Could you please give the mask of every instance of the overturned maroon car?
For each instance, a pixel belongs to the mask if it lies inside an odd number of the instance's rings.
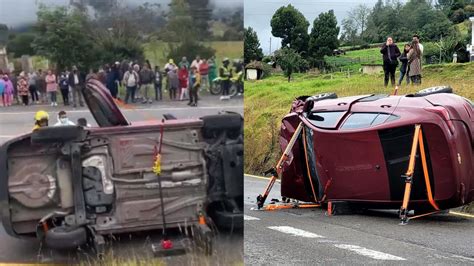
[[[409,209],[419,213],[442,210],[461,206],[474,200],[474,138],[474,107],[472,101],[452,93],[451,87],[434,87],[409,95],[367,95],[339,98],[333,93],[299,97],[293,103],[290,113],[283,118],[280,135],[280,143],[282,150],[289,150],[287,156],[281,161],[280,168],[272,172],[281,174],[281,193],[283,197],[308,202],[326,204],[330,202],[345,202],[361,208],[399,209],[406,220],[406,213]]]

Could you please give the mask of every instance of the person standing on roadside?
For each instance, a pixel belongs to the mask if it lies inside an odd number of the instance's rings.
[[[69,84],[70,88],[71,87],[73,103],[73,107],[76,109],[77,105],[78,100],[81,107],[83,107],[84,106],[83,97],[81,92],[83,84],[84,84],[83,79],[81,74],[78,70],[76,66],[73,66],[68,78]]]
[[[4,97],[5,87],[5,83],[3,79],[4,78],[0,79],[0,97],[2,101],[2,105],[5,107],[6,106],[5,95]],[[0,72],[0,76],[3,76],[3,74],[1,70]]]
[[[66,73],[64,72],[62,72],[60,76],[59,85],[61,93],[63,100],[64,105],[67,106],[69,105],[69,86],[68,77]]]
[[[180,69],[183,67],[183,64],[186,68],[187,70],[190,66],[189,60],[188,62],[186,55],[185,57],[184,55],[178,65]]]
[[[155,99],[156,101],[160,100],[161,102],[162,98],[162,78],[163,76],[158,65],[155,66],[154,74],[154,78],[155,94]]]
[[[128,104],[129,98],[134,104],[135,102],[135,95],[136,89],[139,83],[139,76],[132,66],[130,66],[128,71],[124,73],[123,83],[126,88],[126,90],[125,103]]]
[[[147,103],[152,104],[153,100],[152,99],[152,93],[154,86],[153,87],[154,78],[154,74],[153,72],[149,67],[147,62],[140,71],[139,74],[139,78],[140,82],[141,90],[143,93],[143,98],[142,103],[145,104]]]
[[[203,89],[209,90],[209,65],[207,60],[205,59],[203,59],[201,64],[200,66],[199,73],[201,78],[201,82],[200,87]]]
[[[181,102],[184,98],[185,94],[187,94],[188,87],[189,83],[189,73],[187,68],[186,65],[183,64],[180,68],[178,74],[179,84],[179,88],[177,94],[179,95],[179,99]]]
[[[401,86],[403,80],[406,75],[407,84],[409,84],[409,75],[407,74],[408,70],[408,56],[407,56],[411,46],[409,43],[405,44],[404,49],[399,59],[401,63],[400,70],[400,75],[398,83],[398,86]]]
[[[217,66],[215,60],[215,56],[213,56],[208,60],[209,70],[208,74],[210,87],[212,87],[214,83],[213,81],[217,78],[217,76],[216,72]]]
[[[421,56],[423,55],[424,49],[423,45],[420,42],[420,38],[418,34],[414,34],[412,40],[413,41],[415,41],[417,43]]]
[[[45,81],[47,85],[47,92],[50,96],[51,104],[51,106],[57,106],[57,81],[55,73],[54,75],[51,69],[49,69],[45,78]]]
[[[420,85],[421,83],[421,76],[422,72],[421,65],[421,52],[418,46],[416,41],[412,41],[411,46],[411,48],[408,53],[407,58],[408,56],[409,70],[409,76],[412,83],[412,84],[416,85]]]
[[[11,106],[13,101],[13,96],[14,90],[13,85],[10,79],[9,78],[8,74],[5,73],[3,76],[3,81],[4,79],[5,86],[3,94],[4,102],[6,105],[7,106]]]
[[[176,100],[177,96],[177,91],[180,85],[179,82],[179,80],[176,67],[172,70],[168,71],[169,89],[170,100]]]
[[[394,44],[392,37],[388,37],[386,41],[382,46],[380,50],[380,52],[383,56],[383,67],[385,76],[384,79],[384,86],[387,87],[388,85],[389,78],[390,78],[392,86],[395,86],[395,75],[396,69],[398,65],[398,59],[397,59],[400,55],[400,51],[396,44]]]
[[[198,92],[201,85],[201,77],[199,72],[200,72],[196,67],[192,67],[191,70],[191,74],[190,78],[192,81],[192,86],[189,95],[190,100],[188,104],[188,105],[192,106],[197,107],[198,97]]]
[[[19,75],[19,77],[17,83],[18,88],[17,89],[23,105],[26,106],[29,104],[29,100],[28,95],[29,94],[28,81],[27,83],[25,72],[22,71]]]
[[[46,83],[45,79],[46,75],[46,73],[41,70],[43,69],[39,69],[37,77],[37,90],[42,103],[48,103],[47,96]],[[26,76],[25,77],[26,79]]]
[[[31,95],[32,103],[39,103],[38,90],[37,86],[37,82],[38,76],[35,71],[31,70],[28,76],[29,90]]]
[[[232,73],[232,69],[229,64],[230,62],[228,58],[224,58],[223,62],[222,60],[223,65],[219,68],[219,76],[221,80],[222,91],[222,95],[225,96],[229,95],[229,92],[231,84]]]
[[[20,105],[21,103],[21,102],[18,95],[17,84],[18,79],[16,75],[16,72],[12,72],[10,76],[10,79],[12,83],[13,89],[13,96],[17,105]]]

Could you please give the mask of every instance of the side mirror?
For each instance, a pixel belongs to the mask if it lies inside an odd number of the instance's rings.
[[[318,121],[324,121],[324,117],[321,116],[314,113],[309,113],[307,117],[308,119]]]

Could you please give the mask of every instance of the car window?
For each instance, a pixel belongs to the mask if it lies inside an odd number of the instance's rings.
[[[334,128],[336,127],[338,122],[342,117],[345,113],[345,111],[334,111],[332,112],[313,112],[309,114],[308,114],[307,118],[314,126],[324,128]],[[323,120],[321,121],[318,120]]]
[[[398,116],[388,114],[380,113],[352,113],[348,118],[341,127],[341,129],[353,129],[364,128],[381,124],[385,122],[392,121],[398,119]]]

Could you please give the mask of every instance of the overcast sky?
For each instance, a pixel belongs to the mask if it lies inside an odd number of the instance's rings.
[[[270,22],[273,15],[279,7],[288,5],[290,3],[304,15],[310,24],[309,29],[311,29],[314,19],[321,13],[333,9],[337,18],[339,27],[341,22],[347,15],[348,11],[360,4],[365,4],[372,8],[378,0],[303,0],[302,0],[244,0],[244,27],[251,27],[257,32],[264,54],[268,54],[270,47],[270,37],[271,39],[271,50],[273,51],[281,47],[281,40],[272,36]]]
[[[43,3],[47,5],[68,5],[70,2],[70,0],[0,0],[0,24],[6,24],[10,27],[13,27],[27,23],[36,21],[36,12],[38,8],[38,3]],[[220,7],[229,7],[242,6],[243,0],[212,0],[210,1]],[[171,1],[169,0],[120,0],[124,2],[124,3],[138,5],[142,4],[146,2],[153,3],[158,3],[166,5]]]

